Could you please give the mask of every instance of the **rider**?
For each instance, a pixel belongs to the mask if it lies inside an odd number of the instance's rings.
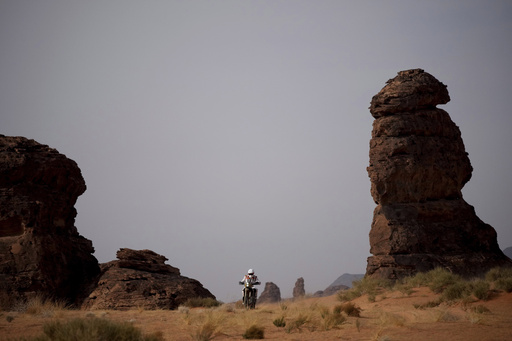
[[[239,283],[243,286],[246,282],[253,285],[257,285],[261,284],[258,279],[258,277],[254,274],[254,270],[253,269],[249,269],[247,273]],[[254,292],[254,296],[257,297],[257,290],[256,288],[252,288]],[[245,286],[243,290],[244,292],[245,288]]]

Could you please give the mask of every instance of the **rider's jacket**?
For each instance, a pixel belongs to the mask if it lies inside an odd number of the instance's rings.
[[[250,284],[259,284],[259,283],[258,279],[256,275],[248,275],[248,274],[244,276],[244,277],[240,282],[245,284],[245,282],[248,282]]]

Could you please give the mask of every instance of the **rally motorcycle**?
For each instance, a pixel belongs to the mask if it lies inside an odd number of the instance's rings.
[[[257,299],[257,289],[253,286],[258,284],[259,286],[260,282],[254,282],[247,280],[246,280],[239,282],[240,285],[244,285],[243,294],[243,304],[246,309],[255,309],[255,307]]]

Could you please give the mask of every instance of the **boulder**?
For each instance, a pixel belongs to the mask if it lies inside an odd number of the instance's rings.
[[[278,286],[272,282],[265,282],[265,287],[263,291],[258,299],[258,303],[275,303],[281,301],[281,295],[280,290]]]
[[[371,194],[376,204],[370,234],[371,255],[368,259],[366,275],[396,279],[440,266],[464,276],[480,275],[492,267],[512,264],[499,248],[494,228],[483,222],[476,216],[474,208],[462,199],[462,188],[471,179],[472,167],[464,146],[459,128],[451,119],[448,113],[435,106],[447,103],[450,99],[446,86],[431,75],[420,69],[401,71],[371,100],[370,112],[375,119],[370,144],[370,163],[367,169],[371,182]]]
[[[87,188],[80,170],[75,162],[56,150],[32,140],[21,137],[8,137],[0,134],[0,296],[0,304],[6,308],[18,301],[37,295],[66,301],[71,304],[80,305],[100,271],[97,259],[92,255],[94,251],[91,241],[80,235],[74,225],[77,212],[74,207],[77,199]]]
[[[101,265],[102,272],[95,289],[84,302],[83,308],[94,309],[106,309],[125,310],[136,307],[147,309],[175,309],[191,298],[215,298],[199,281],[182,276],[179,269],[166,264],[167,258],[150,250],[135,250],[123,248],[116,253],[118,259]]]
[[[300,278],[298,278],[293,289],[293,294],[292,292],[293,298],[300,298],[305,296],[305,293],[304,280],[301,276]]]

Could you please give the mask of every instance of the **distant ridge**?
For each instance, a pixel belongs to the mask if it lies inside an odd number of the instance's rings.
[[[512,247],[508,247],[504,249],[503,252],[508,258],[512,259]]]
[[[342,285],[346,286],[350,288],[352,287],[352,283],[355,281],[362,279],[364,276],[364,274],[351,274],[345,273],[338,278],[327,288]]]

